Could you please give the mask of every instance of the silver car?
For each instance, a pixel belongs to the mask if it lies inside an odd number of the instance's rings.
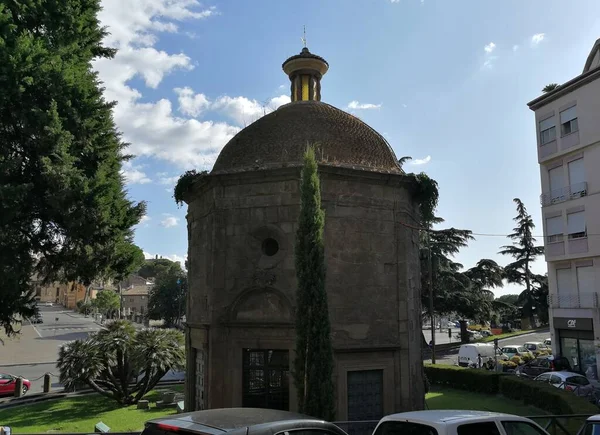
[[[594,391],[594,387],[586,376],[576,373],[562,371],[558,372],[549,372],[541,374],[534,379],[536,381],[545,382],[557,388],[572,392],[578,396],[586,397],[590,397]]]

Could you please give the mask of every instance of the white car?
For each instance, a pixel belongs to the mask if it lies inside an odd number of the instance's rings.
[[[53,306],[53,303],[51,302],[46,302],[44,305],[44,306],[51,307]]]
[[[430,411],[416,411],[389,415],[380,420],[372,435],[400,435],[407,434],[432,435],[550,435],[544,429],[531,420],[523,417],[508,414],[480,411],[456,410],[434,410]]]
[[[547,346],[550,347],[551,347],[552,342],[551,338],[546,338],[548,339],[545,339],[543,343]]]
[[[600,414],[596,414],[588,418],[585,423],[583,427],[579,430],[578,435],[596,435],[600,434]]]
[[[577,373],[562,371],[554,371],[541,374],[534,379],[535,381],[546,382],[555,387],[558,388],[573,392],[578,396],[587,397],[593,393],[594,387],[586,376]]]

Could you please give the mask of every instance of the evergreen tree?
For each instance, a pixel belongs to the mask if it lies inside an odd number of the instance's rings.
[[[120,172],[125,144],[121,140],[112,119],[112,103],[104,101],[100,83],[91,65],[92,59],[113,57],[115,51],[101,44],[106,33],[100,26],[97,16],[100,6],[100,0],[33,0],[23,1],[8,0],[0,3],[0,142],[0,282],[0,324],[10,336],[19,317],[33,314],[31,278],[35,272],[45,281],[77,281],[87,286],[97,277],[116,278],[124,275],[143,259],[140,249],[134,246],[132,228],[144,214],[145,204],[133,204],[127,198]]]
[[[531,265],[537,257],[543,255],[544,251],[544,246],[535,246],[536,240],[533,236],[533,230],[535,227],[532,217],[527,211],[525,206],[520,199],[516,198],[513,200],[517,206],[517,215],[513,220],[517,223],[512,233],[508,236],[514,244],[501,247],[500,254],[512,256],[515,261],[505,266],[505,276],[508,282],[524,286],[524,288],[520,295],[519,302],[523,304],[523,316],[529,320],[531,326],[535,325],[533,314],[537,307],[544,308],[536,300],[536,296],[537,290],[540,286],[535,287],[537,283],[541,283],[543,289],[543,280],[531,272]],[[525,330],[526,325],[523,325]]]
[[[325,217],[321,205],[320,183],[314,149],[310,148],[305,152],[301,183],[301,208],[295,246],[295,263],[298,283],[296,297],[297,308],[296,335],[296,356],[293,375],[298,394],[299,411],[305,414],[331,421],[335,413],[333,378],[333,352],[330,334],[330,325],[327,296],[325,285],[324,228]]]
[[[160,272],[156,277],[156,282],[150,292],[148,306],[148,318],[154,320],[164,320],[165,326],[170,327],[178,324],[182,317],[186,307],[187,283],[187,277],[185,273],[177,262],[172,262],[169,268]]]

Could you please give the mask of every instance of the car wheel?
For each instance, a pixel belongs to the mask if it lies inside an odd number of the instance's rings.
[[[25,385],[23,385],[22,388],[22,395],[25,395],[27,393],[28,389],[29,388]]]

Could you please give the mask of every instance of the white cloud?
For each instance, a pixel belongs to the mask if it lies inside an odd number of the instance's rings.
[[[262,103],[255,100],[251,100],[245,97],[235,97],[223,96],[216,99],[211,105],[211,110],[220,111],[241,126],[245,126],[253,122],[264,115],[269,113],[275,110],[282,105],[291,102],[290,96],[282,95],[269,99]]]
[[[398,3],[401,1],[399,0],[390,0],[391,3]]]
[[[144,214],[141,219],[138,225],[142,226],[146,228],[149,227],[149,222],[151,219],[152,218]]]
[[[165,185],[169,185],[174,186],[178,180],[179,178],[179,176],[174,176],[170,177],[164,176],[160,178],[159,179],[159,183]]]
[[[179,218],[176,217],[167,213],[162,214],[166,217],[159,223],[164,227],[167,228],[177,226],[179,222]]]
[[[430,162],[431,160],[431,156],[429,155],[422,159],[418,159],[410,160],[409,164],[414,165],[424,165]]]
[[[519,45],[514,44],[512,48],[513,52],[515,52],[519,49]]]
[[[128,81],[139,76],[149,88],[157,88],[166,76],[176,71],[191,71],[194,67],[191,59],[184,53],[170,53],[156,49],[155,45],[161,32],[177,32],[179,23],[188,20],[201,20],[219,14],[214,7],[202,8],[198,0],[103,0],[99,17],[102,25],[107,26],[109,34],[105,39],[105,44],[119,49],[114,59],[99,59],[93,64],[105,86],[105,98],[118,102],[113,112],[116,123],[125,141],[131,144],[126,152],[140,156],[150,156],[174,163],[183,169],[211,167],[223,145],[239,131],[238,127],[223,122],[201,121],[185,118],[185,114],[201,109],[201,97],[192,100],[191,105],[181,105],[182,116],[175,115],[170,100],[164,98],[157,101],[141,103],[142,89],[133,88]]]
[[[494,42],[490,42],[490,43],[484,46],[484,49],[486,53],[490,53],[493,52],[496,47],[496,45]]]
[[[126,184],[144,184],[149,183],[152,181],[142,170],[142,165],[134,166],[131,161],[125,161],[122,166],[121,173],[125,180]]]
[[[352,110],[365,110],[380,109],[382,106],[382,104],[362,103],[362,104],[355,100],[353,100],[348,104],[347,109]]]
[[[545,36],[545,34],[543,33],[537,33],[539,34],[534,34],[531,39],[531,43],[534,47],[538,45],[544,40]]]
[[[185,115],[196,117],[210,106],[210,103],[204,94],[194,94],[194,91],[188,87],[183,88],[175,88],[174,90],[178,95],[179,111]]]

